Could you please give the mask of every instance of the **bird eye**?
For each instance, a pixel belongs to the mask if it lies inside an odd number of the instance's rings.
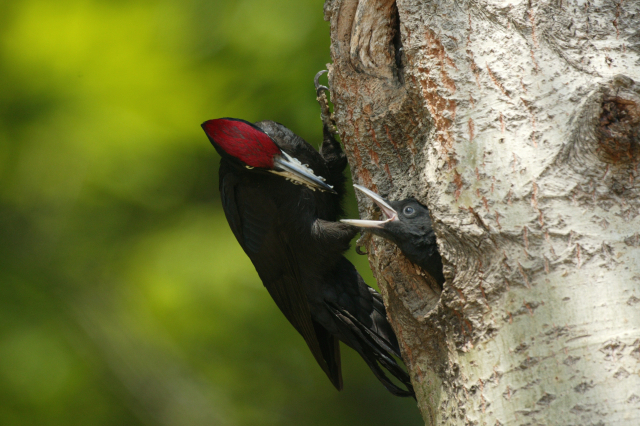
[[[410,206],[406,206],[403,210],[404,215],[409,217],[414,215],[415,214],[415,210],[414,208]]]

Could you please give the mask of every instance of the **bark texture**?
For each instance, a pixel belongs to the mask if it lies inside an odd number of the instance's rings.
[[[640,153],[640,77],[640,3],[636,1],[497,1],[327,0],[324,17],[331,23],[332,64],[330,68],[331,93],[340,136],[346,147],[355,181],[393,200],[415,196],[431,209],[447,279],[442,292],[390,243],[374,237],[368,244],[370,262],[388,305],[419,398],[418,404],[427,425],[640,425],[640,180],[637,175]],[[361,199],[361,217],[376,215],[371,202]]]

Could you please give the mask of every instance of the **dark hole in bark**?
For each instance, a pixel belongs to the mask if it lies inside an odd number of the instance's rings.
[[[392,41],[393,45],[393,49],[395,56],[396,76],[398,81],[402,84],[404,84],[404,71],[406,58],[404,52],[401,35],[400,26],[400,19],[398,9],[396,3],[394,2],[391,9],[391,23],[393,35]]]
[[[598,131],[599,145],[598,150],[603,161],[613,163],[637,163],[640,152],[640,105],[632,100],[625,99],[617,97],[607,97],[603,100]]]

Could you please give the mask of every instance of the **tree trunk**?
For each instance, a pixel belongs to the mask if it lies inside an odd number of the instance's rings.
[[[431,210],[447,280],[441,292],[424,273],[407,261],[393,244],[375,237],[368,242],[369,259],[385,298],[418,396],[418,403],[427,425],[640,425],[640,181],[638,175],[640,132],[640,83],[640,34],[640,3],[636,1],[513,1],[327,0],[325,18],[330,21],[333,63],[330,67],[331,92],[339,132],[346,149],[355,181],[393,200],[414,196]],[[361,217],[371,217],[376,209],[361,197]]]

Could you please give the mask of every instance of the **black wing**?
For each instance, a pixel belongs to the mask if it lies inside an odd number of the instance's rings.
[[[296,330],[301,334],[318,363],[337,389],[342,389],[339,346],[337,338],[331,335],[321,326],[312,320],[309,306],[302,281],[295,253],[286,240],[286,236],[278,231],[277,222],[277,207],[274,201],[268,197],[264,188],[242,183],[236,174],[227,172],[221,164],[220,175],[220,189],[223,202],[223,208],[229,224],[238,241],[254,265],[262,281],[276,304]]]
[[[398,342],[394,332],[386,316],[386,312],[381,296],[366,284],[355,268],[346,258],[342,257],[333,273],[333,278],[339,291],[336,291],[337,297],[325,299],[326,306],[334,315],[341,340],[358,352],[368,365],[374,374],[391,393],[398,396],[411,396],[415,398],[409,375],[398,365],[393,356],[401,357]],[[385,374],[384,370],[388,371],[407,388],[403,389],[392,382]]]

